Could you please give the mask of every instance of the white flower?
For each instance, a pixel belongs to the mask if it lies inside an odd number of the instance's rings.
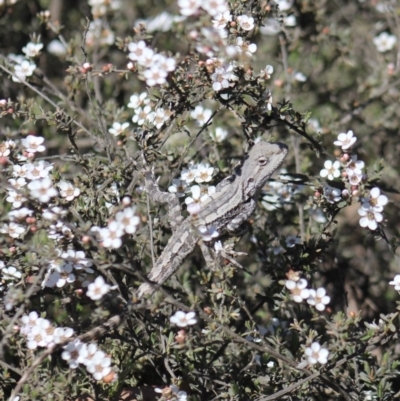
[[[189,205],[193,203],[205,204],[210,199],[210,195],[211,195],[216,192],[215,191],[215,187],[214,186],[206,187],[201,187],[197,185],[195,185],[190,188],[192,194],[191,198],[190,196],[185,199],[185,204]]]
[[[71,369],[76,369],[79,365],[79,363],[83,363],[86,353],[86,344],[82,343],[79,339],[75,339],[64,346],[64,350],[61,355],[62,359],[66,360],[68,364]]]
[[[138,64],[143,67],[149,68],[154,65],[155,65],[155,52],[151,49],[149,48],[145,48],[142,53],[139,57],[137,61]],[[156,65],[157,67],[159,66],[157,65]]]
[[[341,150],[346,150],[350,148],[355,143],[357,139],[354,135],[352,130],[350,130],[346,133],[340,133],[338,136],[337,141],[334,141],[334,145],[339,146],[343,149]]]
[[[338,161],[333,162],[329,160],[325,161],[324,166],[325,168],[320,171],[320,176],[323,177],[327,177],[328,180],[332,180],[340,176],[340,162]]]
[[[317,363],[324,364],[326,364],[328,359],[329,353],[330,352],[326,349],[321,347],[319,343],[317,342],[313,342],[310,347],[306,348],[305,353],[305,355],[307,359],[308,364],[313,365]]]
[[[140,107],[142,107],[150,103],[150,100],[147,92],[143,92],[140,94],[135,94],[131,95],[130,100],[127,106],[129,108],[136,109]]]
[[[184,168],[181,173],[181,180],[184,181],[189,184],[190,183],[194,181],[197,176],[197,166],[189,166],[189,169]]]
[[[202,4],[202,0],[178,0],[178,5],[180,8],[180,13],[185,16],[189,16],[195,14]]]
[[[15,82],[20,82],[25,81],[27,77],[31,76],[36,68],[36,64],[32,63],[27,60],[23,60],[20,65],[15,65],[14,70],[14,74],[11,79]]]
[[[257,48],[257,45],[244,40],[242,37],[237,37],[236,40],[236,48],[239,53],[243,53],[249,56],[253,56],[251,55],[256,52]]]
[[[373,42],[379,52],[385,52],[393,49],[397,42],[397,40],[396,36],[388,34],[387,32],[382,32],[381,34],[373,38]]]
[[[13,238],[17,238],[21,237],[24,232],[25,232],[25,228],[23,226],[12,222],[7,225],[8,224],[4,224],[2,228],[0,228],[0,232],[8,235]]]
[[[110,291],[111,286],[107,284],[102,276],[100,276],[95,279],[94,283],[89,284],[88,289],[86,295],[93,300],[97,300],[101,299],[104,295]]]
[[[229,10],[225,11],[226,12],[216,14],[212,22],[213,22],[213,27],[216,29],[224,29],[227,25],[232,19],[232,16]]]
[[[204,109],[202,105],[197,105],[194,110],[192,110],[190,114],[193,119],[195,119],[199,126],[201,126],[207,122],[211,116],[213,112],[209,109]]]
[[[169,110],[158,108],[147,116],[147,120],[151,123],[156,126],[157,129],[160,129],[163,125],[169,118],[171,114]]]
[[[85,254],[83,251],[76,251],[72,249],[70,249],[65,252],[61,253],[60,257],[66,260],[73,265],[74,269],[79,270],[83,270],[88,273],[92,273],[95,271],[89,267],[92,266],[92,262],[86,259]]]
[[[292,248],[293,247],[297,244],[302,244],[301,238],[297,236],[293,235],[291,235],[286,238],[286,245],[288,248]]]
[[[207,182],[211,181],[214,170],[214,168],[209,166],[208,164],[200,164],[197,166],[195,182],[200,183]]]
[[[21,143],[27,152],[32,153],[38,152],[42,152],[46,149],[44,145],[41,144],[44,142],[44,138],[31,135],[28,135],[27,137],[21,140]]]
[[[51,288],[55,287],[61,288],[68,284],[75,282],[76,278],[75,274],[72,273],[73,269],[73,265],[62,260],[58,260],[56,261],[52,261],[49,266],[50,271],[53,270],[49,276],[43,281],[43,286]]]
[[[307,81],[307,77],[301,72],[295,72],[293,75],[293,77],[296,81],[301,82],[305,82]]]
[[[17,190],[18,190],[25,186],[27,182],[26,182],[25,178],[21,178],[23,177],[16,179],[9,179],[8,182]]]
[[[66,181],[62,181],[58,183],[58,185],[60,189],[60,193],[61,197],[66,198],[67,201],[72,201],[72,200],[80,195],[80,189],[76,187],[73,186],[72,183]]]
[[[123,228],[126,233],[131,234],[135,233],[139,224],[140,224],[140,219],[139,217],[135,215],[136,208],[134,207],[129,207],[127,208],[126,208],[122,211],[118,212],[115,217],[115,221],[119,223],[120,227]]]
[[[43,48],[43,44],[41,43],[37,43],[29,42],[26,46],[22,48],[22,52],[25,53],[26,56],[30,58],[33,58],[39,55],[42,48]]]
[[[38,313],[35,311],[33,311],[28,314],[30,315],[25,315],[21,317],[21,320],[23,324],[21,331],[22,334],[27,335],[36,324],[39,317]]]
[[[118,122],[114,122],[111,128],[107,131],[114,136],[118,136],[124,133],[124,131],[129,127],[129,123],[127,122],[126,122],[122,124]]]
[[[51,179],[47,177],[42,179],[33,181],[28,184],[28,188],[31,192],[31,196],[38,199],[40,202],[45,203],[49,202],[51,198],[57,195],[57,190],[53,187],[53,183]]]
[[[307,300],[308,304],[309,304],[316,307],[315,308],[319,311],[324,311],[325,309],[325,305],[329,304],[330,300],[330,297],[326,295],[326,291],[325,289],[321,287],[316,290],[312,289],[309,290],[309,297]]]
[[[56,222],[58,223],[50,225],[48,229],[48,237],[57,241],[58,241],[65,238],[69,239],[73,238],[74,234],[73,236],[71,229],[64,224],[63,222],[59,221]]]
[[[396,275],[393,280],[394,281],[390,281],[389,284],[394,286],[394,288],[396,291],[400,291],[400,275]]]
[[[359,160],[356,159],[358,159],[357,155],[352,155],[350,159],[346,165],[346,173],[349,174],[355,173],[355,174],[363,176],[362,175],[362,169],[363,169],[365,165],[363,161]]]
[[[230,87],[230,81],[234,81],[238,79],[238,78],[233,72],[234,66],[231,64],[228,68],[220,67],[216,68],[214,72],[211,76],[212,82],[213,80],[213,84],[212,86],[215,91],[220,91],[229,87]]]
[[[323,190],[324,192],[324,196],[329,203],[334,203],[339,202],[342,198],[341,199],[341,194],[342,194],[340,189],[334,188],[329,186],[325,186]]]
[[[290,290],[292,294],[293,299],[295,302],[300,303],[304,300],[308,298],[309,298],[309,290],[305,288],[307,287],[308,283],[306,279],[299,279],[298,281],[290,280],[286,280],[285,284],[286,288]]]
[[[354,186],[358,185],[362,180],[363,176],[364,175],[359,173],[355,170],[348,170],[347,173],[348,177],[347,177],[350,184]]]
[[[8,213],[8,216],[11,221],[17,220],[21,220],[28,216],[31,216],[33,212],[33,211],[25,207],[17,210],[13,210]]]
[[[12,203],[13,208],[19,208],[22,204],[24,202],[27,200],[21,193],[13,190],[10,190],[6,199],[8,201],[6,202]]]
[[[13,141],[9,140],[0,143],[0,157],[6,157],[10,155],[11,151],[11,150],[15,148],[15,144]]]
[[[190,312],[186,313],[183,311],[177,311],[174,315],[170,317],[170,321],[171,323],[176,325],[179,327],[185,327],[189,325],[193,325],[197,323],[197,319],[195,318],[196,314],[195,312]]]
[[[39,325],[35,325],[29,332],[27,336],[27,347],[30,349],[35,349],[39,346],[40,347],[45,347],[53,341],[53,336],[54,328],[50,324],[48,320],[44,319],[40,319]]]
[[[152,109],[150,105],[146,105],[145,107],[139,107],[134,110],[135,115],[132,118],[132,122],[133,122],[140,126],[144,124],[148,118],[148,116],[152,113]]]
[[[15,268],[14,266],[8,266],[10,267],[6,267],[0,268],[1,275],[1,279],[6,280],[12,280],[12,281],[20,279],[22,277],[22,273]]]
[[[229,8],[227,3],[226,0],[203,0],[201,6],[209,15],[214,16],[215,16],[222,13],[229,12]]]
[[[143,75],[145,79],[148,86],[162,85],[162,84],[166,83],[166,78],[168,74],[165,70],[161,69],[158,65],[152,65],[151,67],[143,72]]]
[[[132,42],[128,44],[128,49],[130,53],[129,53],[128,57],[133,61],[137,61],[143,54],[143,52],[147,47],[146,43],[142,40],[137,43],[133,42]]]
[[[254,18],[246,15],[241,15],[237,17],[237,20],[240,26],[243,30],[249,31],[253,29],[254,27]]]
[[[384,195],[380,194],[380,189],[377,187],[375,187],[371,189],[369,198],[363,200],[363,206],[366,210],[370,207],[373,211],[378,212],[382,212],[384,207],[388,202],[388,198]]]
[[[124,230],[121,226],[119,222],[113,221],[108,224],[109,225],[105,228],[100,229],[99,233],[102,243],[103,247],[107,248],[111,248],[118,249],[122,244],[121,238],[124,234]]]
[[[226,139],[228,135],[228,131],[226,129],[219,127],[217,127],[213,133],[210,133],[211,138],[216,142],[219,143]]]
[[[53,206],[43,210],[42,215],[43,218],[47,220],[57,220],[59,216],[63,215],[67,213],[67,211],[57,206]]]
[[[266,79],[270,79],[272,74],[273,74],[274,69],[272,65],[267,65],[265,69],[260,71],[260,77]]]
[[[186,192],[187,186],[186,182],[180,179],[173,179],[172,181],[172,185],[168,187],[168,191],[171,193],[175,193],[178,197],[184,197]]]
[[[26,177],[27,172],[28,164],[23,164],[25,165],[14,165],[13,167],[13,171],[12,175],[15,177],[19,177],[22,178]]]
[[[382,222],[383,218],[382,214],[376,211],[374,211],[372,207],[368,207],[368,205],[367,204],[363,204],[361,208],[358,209],[358,213],[361,217],[359,223],[361,227],[367,227],[371,230],[376,230],[378,226],[378,223]]]
[[[92,374],[95,380],[101,380],[111,372],[111,358],[106,355],[102,350],[98,350],[93,356],[90,364],[86,365],[87,371]]]
[[[70,338],[71,338],[74,333],[74,330],[71,328],[67,327],[63,328],[64,327],[60,327],[55,329],[53,337],[54,337],[54,340],[53,340],[55,344],[59,344]]]
[[[281,11],[285,11],[291,8],[293,4],[293,0],[276,0],[274,1],[278,4],[280,12]]]
[[[40,179],[41,178],[45,178],[49,176],[50,172],[53,168],[53,165],[45,161],[42,160],[34,164],[33,163],[29,163],[25,165],[26,169],[26,178],[32,180]]]
[[[176,60],[173,58],[169,57],[165,57],[165,56],[160,54],[156,54],[153,58],[153,62],[162,70],[163,70],[167,72],[171,72],[175,70],[176,66]]]
[[[95,361],[93,361],[95,354],[96,356],[96,360],[100,359],[99,358],[99,354],[96,355],[96,354],[98,350],[97,344],[95,343],[89,343],[91,344],[87,344],[85,348],[85,355],[82,362],[85,366],[89,366],[90,365]]]

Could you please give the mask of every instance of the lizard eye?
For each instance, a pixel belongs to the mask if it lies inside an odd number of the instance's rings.
[[[269,159],[264,157],[262,157],[258,159],[258,161],[259,165],[264,166],[268,163]]]

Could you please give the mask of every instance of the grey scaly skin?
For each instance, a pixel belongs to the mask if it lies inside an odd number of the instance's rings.
[[[147,277],[150,283],[143,283],[138,289],[135,296],[139,299],[154,292],[157,285],[161,285],[176,272],[186,257],[192,252],[201,238],[199,229],[216,230],[220,236],[229,233],[234,233],[250,216],[255,210],[257,196],[267,181],[282,163],[287,154],[287,146],[281,143],[272,143],[261,141],[254,145],[246,157],[242,166],[236,169],[233,174],[220,182],[216,187],[216,191],[201,208],[196,217],[190,216],[184,220],[180,213],[180,205],[176,195],[160,191],[152,173],[145,172],[146,190],[152,200],[169,204],[169,220],[173,233],[162,253],[151,270]]]

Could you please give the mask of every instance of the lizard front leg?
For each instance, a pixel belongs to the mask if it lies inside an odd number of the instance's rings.
[[[255,200],[251,198],[246,202],[240,205],[238,214],[227,224],[226,228],[228,232],[229,233],[234,236],[237,232],[242,224],[249,219],[249,218],[254,211],[256,207],[256,202]]]

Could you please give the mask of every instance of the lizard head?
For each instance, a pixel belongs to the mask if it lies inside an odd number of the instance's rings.
[[[258,192],[259,192],[266,182],[282,163],[287,154],[288,150],[287,145],[280,143],[273,143],[261,141],[254,145],[248,154],[242,168],[241,176],[243,181],[243,191],[246,196],[253,197]]]

